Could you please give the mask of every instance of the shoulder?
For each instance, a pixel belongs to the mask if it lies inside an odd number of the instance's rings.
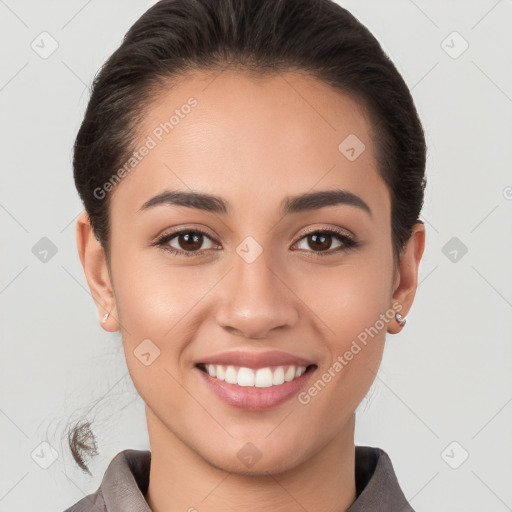
[[[115,512],[150,511],[144,496],[148,489],[151,454],[150,450],[139,450],[127,449],[118,453],[111,461],[105,472],[100,486],[95,492],[86,496],[63,512]]]
[[[355,473],[357,498],[347,512],[362,512],[368,510],[379,510],[383,512],[415,512],[404,496],[399,484],[389,455],[382,448],[366,446],[355,446]]]

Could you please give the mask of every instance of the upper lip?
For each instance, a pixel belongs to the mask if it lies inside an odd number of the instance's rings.
[[[270,366],[293,365],[306,367],[314,363],[306,359],[281,351],[270,351],[255,353],[244,351],[230,351],[210,356],[197,363],[200,364],[212,364],[229,365],[253,368],[261,368]]]

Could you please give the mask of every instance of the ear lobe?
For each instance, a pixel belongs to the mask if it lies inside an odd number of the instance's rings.
[[[396,280],[397,283],[392,298],[392,302],[400,304],[402,306],[399,311],[395,305],[395,310],[405,318],[411,307],[417,290],[419,265],[425,248],[425,228],[423,222],[417,222],[414,226],[410,237],[403,249],[400,259],[398,274]],[[388,327],[388,332],[392,334],[397,334],[402,329],[402,325],[396,320],[391,321]]]
[[[106,313],[110,313],[107,322],[100,322],[101,326],[106,330],[112,332],[119,330],[115,308],[115,298],[104,251],[102,246],[97,240],[94,235],[87,212],[83,211],[77,220],[76,225],[76,236],[78,253],[90,291],[97,308],[99,317],[101,321]]]

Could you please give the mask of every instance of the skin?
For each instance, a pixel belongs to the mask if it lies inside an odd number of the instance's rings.
[[[111,205],[111,267],[107,264],[102,247],[94,237],[86,213],[81,215],[76,224],[79,255],[101,320],[107,310],[111,314],[102,327],[111,333],[120,330],[130,376],[145,405],[152,460],[147,501],[154,512],[243,510],[260,511],[345,511],[356,498],[354,470],[354,411],[371,387],[381,360],[386,332],[394,334],[403,328],[393,317],[307,405],[294,398],[264,412],[247,411],[223,403],[208,389],[194,365],[204,357],[235,348],[255,352],[278,349],[312,360],[318,367],[308,383],[310,387],[378,316],[399,303],[404,317],[412,306],[425,239],[424,224],[417,223],[396,267],[391,246],[391,206],[389,192],[378,171],[368,118],[351,98],[310,77],[293,72],[256,79],[232,70],[216,75],[196,73],[157,98],[139,131],[141,142],[192,95],[199,103],[114,189]],[[372,215],[346,204],[281,217],[279,210],[282,199],[290,195],[343,188],[361,197],[371,207]],[[215,214],[181,206],[160,205],[138,213],[141,204],[166,189],[191,190],[218,195],[230,203],[230,214]],[[179,256],[149,244],[158,235],[172,230],[200,228],[210,234],[197,244],[203,255]],[[334,252],[341,244],[334,236],[324,250],[303,234],[304,228],[319,231],[337,226],[360,241],[360,247]],[[348,134],[356,134],[367,149],[352,162],[337,149]],[[135,348],[147,337],[160,349],[160,355],[147,367],[134,355]],[[235,250],[248,235],[254,238],[264,251],[249,265]],[[252,442],[263,456],[249,469],[236,455],[247,442]],[[166,244],[186,250],[181,236]]]

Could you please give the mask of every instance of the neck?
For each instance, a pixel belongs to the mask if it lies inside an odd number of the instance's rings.
[[[338,512],[346,511],[356,498],[355,473],[354,414],[333,439],[309,458],[291,469],[275,473],[269,471],[262,475],[251,475],[229,472],[211,464],[172,433],[150,410],[146,408],[151,454],[151,462],[149,486],[145,498],[153,512],[224,512],[229,509],[238,510],[288,512],[321,511]]]

